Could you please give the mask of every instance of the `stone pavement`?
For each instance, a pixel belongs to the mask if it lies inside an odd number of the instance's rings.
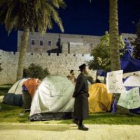
[[[0,126],[0,140],[140,140],[140,126],[138,125],[90,125],[85,125],[89,127],[89,131],[82,131],[77,129],[76,125],[72,124],[71,125],[65,124],[31,124],[20,124],[14,123],[16,124],[9,123],[11,124],[1,123]]]

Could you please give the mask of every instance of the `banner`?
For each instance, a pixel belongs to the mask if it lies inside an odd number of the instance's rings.
[[[123,70],[119,70],[119,71],[108,72],[107,75],[106,82],[107,80],[107,87],[108,93],[124,93],[125,89],[123,85],[123,80],[122,82],[123,76]]]
[[[140,103],[139,92],[139,88],[137,87],[132,89],[128,91],[126,91],[123,95],[122,93],[118,102],[118,106],[119,105],[125,108],[130,109],[135,109],[140,107]]]

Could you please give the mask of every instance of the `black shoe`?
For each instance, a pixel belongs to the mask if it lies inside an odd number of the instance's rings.
[[[78,121],[77,120],[73,120],[73,123],[77,125],[78,127]]]
[[[83,125],[82,125],[78,127],[79,130],[88,131],[88,128]]]

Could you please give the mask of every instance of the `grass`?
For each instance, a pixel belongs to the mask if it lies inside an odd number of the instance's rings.
[[[22,108],[23,107],[11,106],[13,105],[8,105],[1,103],[0,104],[1,108],[2,108],[0,112],[0,122],[20,122],[25,123],[23,122],[28,122],[29,113],[24,113],[24,116],[20,116],[20,113],[23,113]]]
[[[117,114],[105,113],[92,113],[91,115],[90,113],[88,120],[83,121],[87,124],[108,124],[113,125],[113,124],[117,125],[121,124],[134,125],[139,125],[140,123],[140,116],[138,115],[131,114],[125,115],[118,114],[116,113]],[[71,120],[63,120],[61,121],[60,122],[60,123],[64,123],[69,124],[71,123]]]
[[[123,113],[123,114],[121,113],[122,111],[119,112],[115,114],[109,113],[93,113],[89,115],[89,119],[84,121],[87,124],[119,124],[136,125],[140,125],[140,115],[131,114],[127,112]],[[29,116],[29,112],[23,114],[25,115],[21,116],[20,117],[20,113],[22,113],[22,107],[13,106],[0,103],[0,105],[2,109],[0,111],[0,122],[11,123],[29,123],[29,119],[28,121]],[[5,95],[11,86],[12,85],[2,85],[4,86],[0,86],[0,96]],[[71,124],[72,122],[72,120],[64,120],[56,121],[52,121],[47,122],[47,121],[40,122],[45,124],[48,123],[54,123],[67,124]],[[121,110],[121,108],[118,109]],[[35,122],[30,122],[33,123]]]
[[[140,125],[140,115],[130,114],[123,114],[102,113],[93,113],[89,115],[89,119],[84,121],[87,124],[121,124],[136,125]],[[6,122],[15,123],[13,122],[22,123],[27,123],[29,122],[28,117],[29,119],[29,112],[23,114],[25,115],[21,116],[20,117],[20,113],[22,113],[22,107],[19,107],[8,105],[1,103],[0,103],[2,110],[0,112],[0,122]],[[62,120],[58,121],[53,121],[45,122],[47,121],[41,123],[54,123],[67,124],[71,124],[72,122],[72,120]],[[33,123],[32,121],[31,123]]]

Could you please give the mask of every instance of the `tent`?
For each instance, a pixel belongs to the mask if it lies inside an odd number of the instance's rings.
[[[22,87],[23,83],[28,79],[22,79],[18,81],[10,88],[10,89],[6,95],[5,95],[3,99],[3,103],[11,105],[22,106]]]
[[[139,87],[139,95],[140,93],[140,76],[132,75],[134,76],[127,77],[124,81],[124,85],[127,91],[128,90],[129,90],[136,87]],[[130,109],[130,112],[140,114],[140,107],[135,109]]]
[[[113,101],[113,94],[107,92],[107,88],[105,84],[101,83],[94,83],[96,84],[91,84],[93,85],[89,86],[89,110],[90,114],[92,112],[104,112],[109,111],[111,110],[111,106]]]
[[[132,53],[133,51],[131,46],[128,40],[124,40],[126,49],[127,50],[124,55],[121,59],[121,69],[122,69],[124,73],[135,72],[136,71],[140,71],[140,61],[132,57]]]
[[[135,86],[140,87],[140,76],[132,75],[134,76],[130,76],[125,79],[123,84],[124,84],[125,87],[137,87]]]
[[[37,89],[39,84],[40,84],[41,81],[39,79],[33,78],[31,78],[29,79],[24,82],[22,88],[23,86],[23,106],[24,110],[29,111],[31,106],[32,99],[36,90]]]
[[[41,81],[39,79],[33,78],[29,78],[31,79],[26,80],[23,84],[25,88],[24,90],[26,91],[27,90],[31,97],[32,99],[37,88]]]
[[[74,91],[74,85],[67,77],[59,76],[47,76],[41,83],[36,91],[32,100],[30,115],[30,119],[31,121],[40,120],[59,119],[71,118],[72,116],[74,101],[74,100],[72,97],[72,95]]]

